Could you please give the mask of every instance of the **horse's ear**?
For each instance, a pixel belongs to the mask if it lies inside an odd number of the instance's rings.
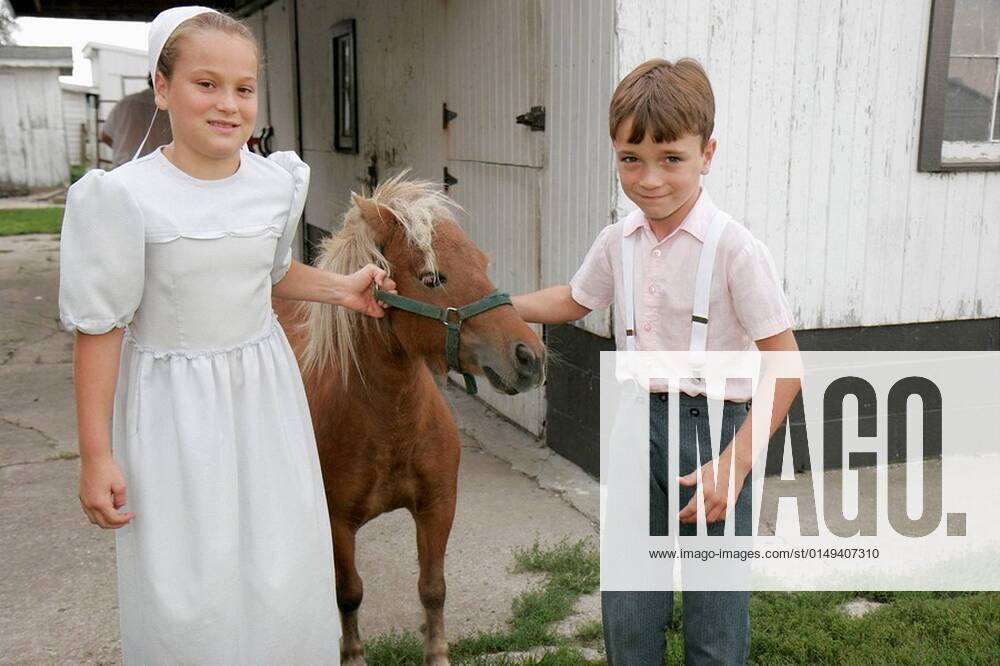
[[[388,209],[369,199],[352,192],[352,202],[360,211],[363,219],[370,229],[377,242],[381,244],[386,240],[396,219]]]

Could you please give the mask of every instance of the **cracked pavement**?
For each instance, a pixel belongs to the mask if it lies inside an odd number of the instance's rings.
[[[77,501],[78,467],[73,389],[73,336],[61,330],[58,321],[58,235],[0,236],[0,511],[0,664],[120,664],[114,534],[89,524]],[[460,496],[446,563],[448,586],[446,627],[450,639],[499,626],[510,616],[512,599],[538,581],[536,576],[510,574],[514,548],[597,536],[598,482],[459,390],[444,389],[462,430],[464,450],[459,482]],[[363,638],[392,631],[417,631],[423,618],[416,589],[417,568],[414,525],[406,513],[399,511],[383,516],[361,530],[358,541],[358,565],[365,582],[365,600],[360,612]],[[600,617],[592,608],[587,616]]]

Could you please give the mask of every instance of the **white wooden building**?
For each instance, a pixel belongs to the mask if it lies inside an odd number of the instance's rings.
[[[97,120],[97,89],[93,87],[60,82],[68,160],[71,166],[90,166],[94,165],[97,142],[96,124]]]
[[[0,46],[0,190],[14,190],[51,187],[67,184],[69,179],[61,95],[58,77],[72,73],[72,54],[70,48],[52,47]]]

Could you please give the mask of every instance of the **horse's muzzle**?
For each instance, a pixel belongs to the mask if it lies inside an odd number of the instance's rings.
[[[514,395],[535,388],[544,381],[544,348],[540,354],[521,341],[513,345],[509,355],[509,359],[496,363],[481,363],[484,373],[493,388],[509,395]]]

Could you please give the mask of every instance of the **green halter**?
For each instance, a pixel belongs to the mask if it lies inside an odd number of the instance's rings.
[[[464,378],[467,393],[474,395],[478,392],[475,377],[462,370],[459,359],[459,342],[462,323],[472,317],[499,306],[512,304],[510,296],[498,290],[468,305],[459,308],[451,307],[440,307],[402,296],[376,289],[375,294],[376,299],[402,310],[442,322],[447,327],[446,344],[446,354],[449,369],[461,373]]]

